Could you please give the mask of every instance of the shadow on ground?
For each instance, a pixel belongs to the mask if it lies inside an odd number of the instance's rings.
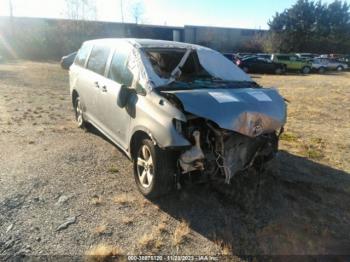
[[[349,255],[350,251],[350,185],[350,174],[309,160],[309,159],[293,155],[285,151],[281,151],[278,157],[263,174],[251,172],[238,176],[232,184],[232,194],[228,196],[212,185],[196,185],[188,186],[182,190],[159,200],[155,202],[162,210],[178,220],[186,220],[190,225],[191,229],[218,244],[230,249],[232,254],[244,256],[251,255]],[[89,132],[101,137],[110,143],[113,143],[93,127],[89,125]]]
[[[161,209],[177,219],[184,219],[189,222],[191,229],[220,245],[229,246],[235,255],[253,255],[272,254],[281,255],[292,254],[321,255],[325,254],[334,255],[348,255],[350,251],[350,205],[350,176],[346,173],[282,151],[277,163],[262,175],[253,173],[238,178],[235,187],[238,191],[230,199],[208,186],[195,186],[162,200],[157,203]]]

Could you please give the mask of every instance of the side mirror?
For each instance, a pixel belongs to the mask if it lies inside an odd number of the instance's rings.
[[[134,89],[131,89],[127,86],[126,85],[122,85],[119,92],[117,99],[117,105],[122,108],[126,107],[128,101],[131,94],[132,94],[133,90]]]

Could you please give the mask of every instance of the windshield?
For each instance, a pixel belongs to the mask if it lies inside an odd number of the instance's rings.
[[[148,76],[155,78],[151,80],[157,86],[169,85],[173,82],[193,83],[197,81],[216,81],[239,82],[252,82],[251,78],[236,66],[229,60],[219,53],[209,49],[203,48],[204,49],[193,50],[182,48],[145,48],[143,50],[149,64],[152,69]],[[146,66],[146,70],[150,72],[150,68]]]
[[[171,50],[173,49],[156,50],[146,50],[146,54],[151,63],[153,69],[156,74],[161,78],[166,79],[170,79],[175,69],[179,67],[180,73],[176,75],[174,80],[184,82],[192,82],[196,80],[206,79],[213,78],[201,65],[199,61],[198,56],[196,51],[191,51],[191,52],[185,61],[183,65],[179,66],[186,53],[187,49]]]

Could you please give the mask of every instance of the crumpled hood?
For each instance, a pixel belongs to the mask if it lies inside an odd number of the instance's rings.
[[[166,91],[163,90],[162,92],[173,94],[181,101],[186,112],[211,120],[224,129],[231,130],[251,137],[255,137],[260,135],[278,130],[286,124],[286,105],[283,99],[275,89],[271,88],[254,88],[220,89],[217,88],[213,89],[205,89]]]

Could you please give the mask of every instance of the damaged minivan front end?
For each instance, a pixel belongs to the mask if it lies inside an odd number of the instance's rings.
[[[160,93],[178,108],[182,110],[187,118],[187,122],[175,121],[176,129],[193,145],[181,153],[178,160],[181,174],[185,174],[193,172],[200,172],[214,179],[221,179],[228,185],[232,178],[238,173],[252,167],[260,170],[269,160],[273,159],[278,150],[278,140],[285,123],[285,104],[283,98],[273,89],[263,89],[253,84],[244,83],[243,88],[239,88],[242,84],[236,83],[237,88],[219,89],[203,88],[199,89],[175,91],[166,91],[164,87]]]
[[[174,125],[178,133],[190,142],[191,146],[180,152],[178,159],[178,174],[184,174],[199,173],[214,179],[221,179],[224,183],[229,184],[233,177],[240,172],[252,167],[260,170],[269,160],[273,159],[278,150],[278,141],[286,121],[286,105],[284,100],[274,88],[263,88],[251,80],[249,76],[233,65],[230,61],[222,60],[221,55],[214,51],[204,48],[200,48],[195,50],[187,49],[181,53],[176,63],[169,67],[168,59],[174,62],[173,54],[168,50],[149,49],[145,51],[150,60],[156,76],[162,79],[163,83],[152,89],[158,94],[183,113],[186,117],[186,121],[174,119]]]

